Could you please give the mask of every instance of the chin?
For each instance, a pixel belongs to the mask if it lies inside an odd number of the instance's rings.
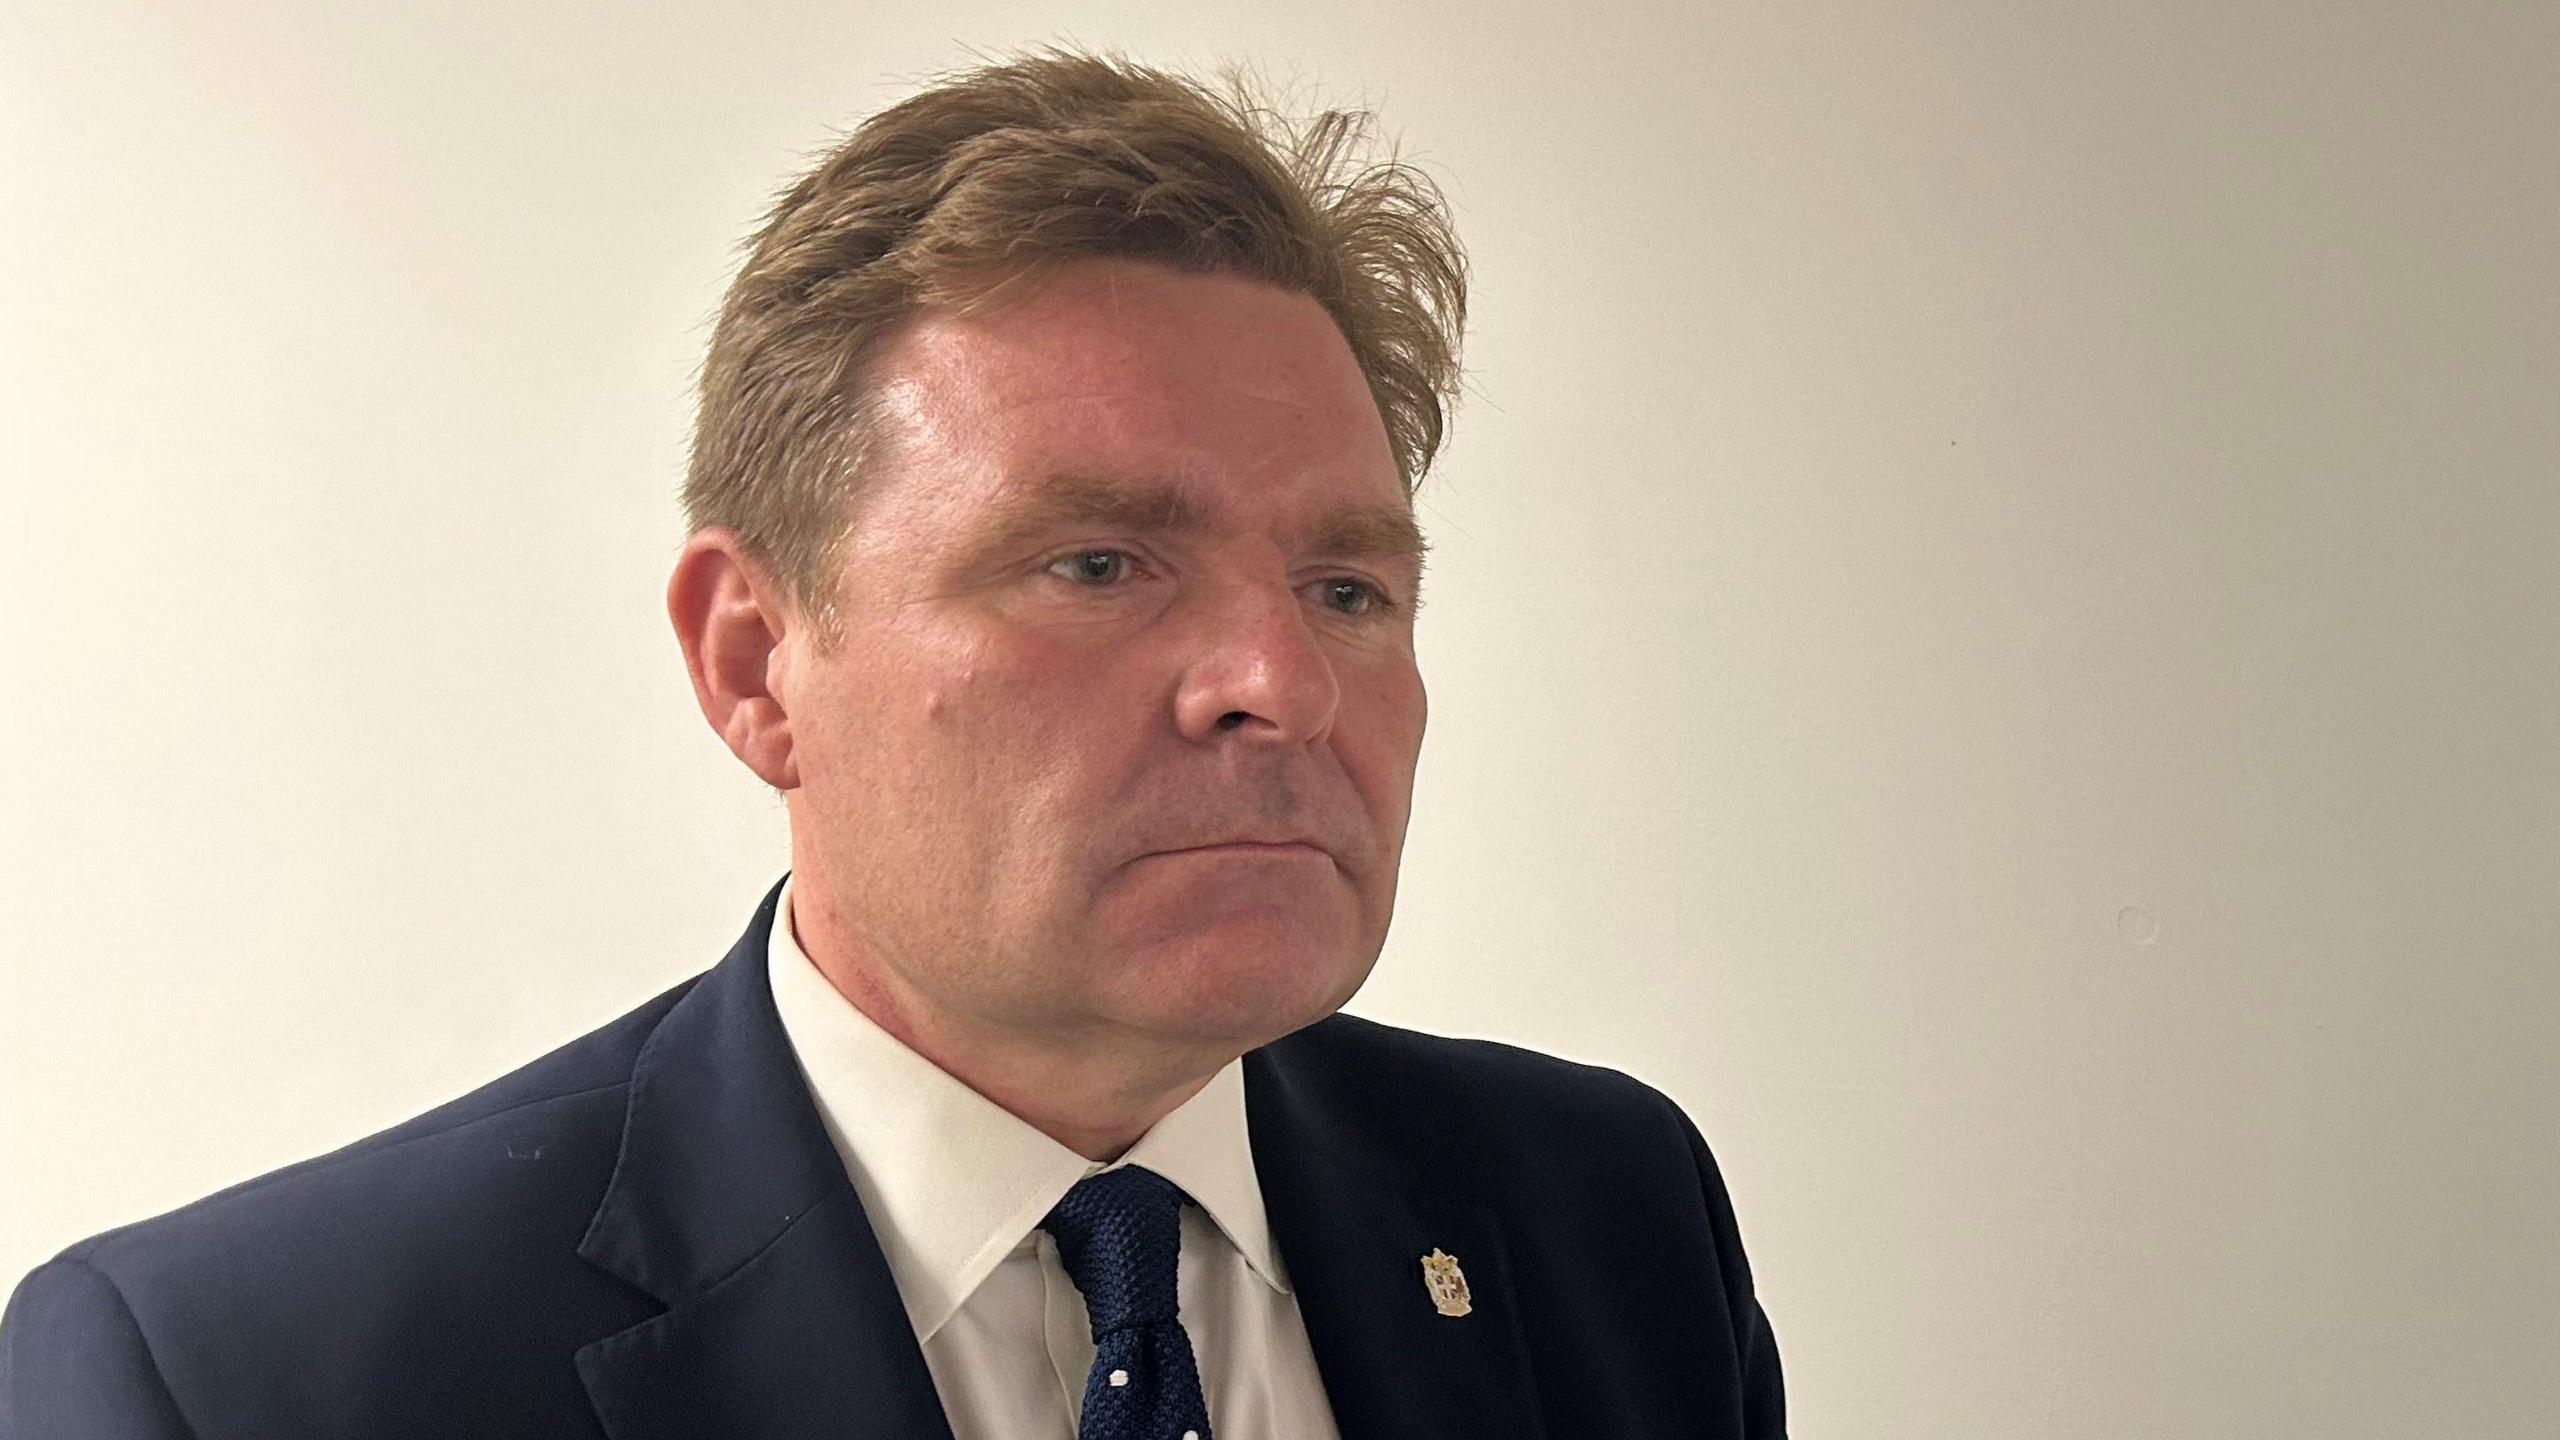
[[[1361,988],[1375,959],[1374,952],[1356,959],[1345,945],[1323,947],[1297,943],[1272,943],[1267,936],[1262,944],[1203,944],[1191,948],[1161,976],[1169,988],[1158,993],[1163,1028],[1202,1040],[1217,1039],[1241,1051],[1273,1040],[1333,1014]]]

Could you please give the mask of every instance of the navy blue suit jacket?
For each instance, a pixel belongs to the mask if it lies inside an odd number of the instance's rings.
[[[795,1066],[765,975],[778,883],[720,965],[508,1076],[381,1134],[75,1245],[22,1280],[0,1322],[0,1436],[6,1440],[536,1437],[557,1440],[950,1440],[934,1387],[878,1243]],[[1694,1126],[1665,1096],[1623,1075],[1493,1043],[1432,1037],[1338,1014],[1243,1057],[1248,1129],[1269,1216],[1343,1440],[1598,1440],[1602,1437],[1775,1440],[1784,1430],[1779,1360],[1715,1162]],[[1446,1317],[1431,1303],[1419,1259],[1437,1248],[1459,1260],[1473,1313]]]

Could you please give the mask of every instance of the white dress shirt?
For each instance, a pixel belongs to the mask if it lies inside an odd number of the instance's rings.
[[[1092,1162],[1000,1107],[892,1036],[843,997],[804,954],[791,921],[791,880],[786,876],[768,949],[768,974],[780,1018],[825,1125],[876,1233],[957,1440],[1068,1440],[1077,1434],[1084,1385],[1095,1351],[1086,1307],[1039,1222],[1076,1181],[1121,1164],[1143,1165],[1176,1183],[1197,1203],[1182,1209],[1178,1281],[1179,1316],[1195,1352],[1217,1440],[1339,1440],[1295,1299],[1270,1235],[1248,1140],[1241,1062],[1232,1062],[1110,1165]]]

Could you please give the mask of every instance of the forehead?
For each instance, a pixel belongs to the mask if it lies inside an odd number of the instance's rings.
[[[1357,361],[1330,316],[1312,298],[1236,276],[1187,274],[1144,262],[1080,259],[976,315],[929,312],[910,319],[885,345],[871,367],[884,438],[903,461],[887,467],[929,487],[946,522],[987,506],[1020,502],[1026,490],[1062,488],[1090,498],[1105,484],[1179,492],[1191,503],[1169,500],[1168,522],[1199,514],[1236,521],[1252,510],[1406,500],[1381,418]]]
[[[1086,257],[999,287],[988,310],[967,314],[931,310],[913,318],[892,346],[894,366],[916,377],[968,385],[979,401],[1046,400],[1062,389],[1143,386],[1196,397],[1237,389],[1304,406],[1355,400],[1374,412],[1355,358],[1331,316],[1312,297],[1237,275],[1180,271],[1147,261]]]

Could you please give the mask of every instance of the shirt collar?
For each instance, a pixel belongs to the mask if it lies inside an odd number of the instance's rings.
[[[939,1330],[1006,1256],[1027,1241],[1047,1212],[1080,1179],[1121,1164],[1143,1165],[1177,1184],[1195,1201],[1263,1282],[1284,1295],[1290,1290],[1271,1240],[1247,1132],[1241,1061],[1232,1061],[1109,1165],[1088,1160],[989,1100],[888,1033],[836,990],[800,947],[791,920],[791,877],[786,874],[768,945],[768,974],[777,1010],[829,1136],[855,1186],[921,1342]]]

